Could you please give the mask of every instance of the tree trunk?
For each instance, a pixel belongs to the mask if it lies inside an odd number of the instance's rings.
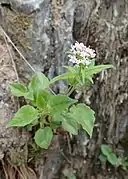
[[[100,153],[100,148],[101,144],[109,144],[118,155],[128,155],[128,142],[127,138],[128,134],[127,128],[128,124],[128,43],[128,24],[127,20],[128,12],[128,0],[29,0],[25,1],[13,0],[8,1],[2,0],[0,10],[0,18],[2,26],[13,42],[35,70],[43,71],[49,78],[53,78],[56,74],[60,74],[64,72],[63,66],[68,63],[67,54],[66,56],[65,52],[75,40],[82,42],[86,45],[91,47],[97,51],[97,64],[105,64],[109,63],[113,64],[116,68],[115,70],[108,70],[96,76],[95,83],[91,88],[79,97],[81,101],[91,105],[96,113],[96,121],[92,139],[89,139],[85,132],[81,131],[77,137],[70,138],[63,136],[55,136],[52,146],[46,153],[41,152],[42,159],[36,161],[32,167],[39,174],[37,178],[44,179],[63,178],[63,171],[67,168],[75,173],[77,178],[83,179],[87,178],[90,179],[127,178],[128,174],[120,169],[115,169],[108,165],[102,164],[98,158]],[[16,53],[15,62],[20,80],[25,82],[31,77],[32,71],[21,58],[18,58],[19,54]],[[9,149],[11,147],[17,150],[17,145],[12,145],[16,139],[14,138],[6,140],[6,142],[10,142],[10,146],[2,148],[2,154],[6,153]],[[66,84],[60,82],[54,88],[56,92],[65,90]],[[20,149],[26,143],[26,139],[21,145],[17,138],[17,143]],[[0,127],[0,135],[1,137],[4,129],[6,128]],[[5,136],[7,137],[9,131],[6,129]],[[6,126],[4,118],[3,121],[4,126]],[[9,94],[7,90],[5,94]],[[10,103],[9,98],[7,103]],[[4,136],[1,140],[4,141]],[[41,165],[38,167],[35,165]]]

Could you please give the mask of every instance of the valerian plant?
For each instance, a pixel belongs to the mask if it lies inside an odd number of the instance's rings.
[[[34,126],[40,126],[35,133],[34,139],[37,145],[44,149],[48,148],[52,140],[54,133],[57,129],[59,127],[73,135],[77,135],[81,127],[85,130],[90,137],[92,136],[94,125],[95,120],[94,111],[87,105],[83,103],[78,103],[78,101],[70,97],[70,95],[74,90],[83,89],[83,87],[89,86],[93,81],[93,76],[98,73],[105,69],[112,68],[114,67],[111,65],[95,65],[95,59],[96,55],[95,51],[86,46],[82,43],[75,42],[75,45],[72,45],[68,55],[70,63],[73,63],[73,66],[64,66],[69,71],[50,80],[41,72],[37,72],[32,78],[27,87],[22,84],[18,83],[14,83],[10,85],[10,87],[12,94],[18,97],[24,97],[27,101],[27,105],[22,106],[16,113],[8,125],[10,127],[14,126],[21,127],[26,127],[31,128]],[[69,87],[65,94],[55,94],[51,93],[51,87],[57,80],[66,80]]]
[[[112,165],[116,167],[120,167],[125,170],[128,168],[128,158],[126,157],[118,157],[116,154],[109,145],[105,144],[102,144],[101,147],[101,153],[99,157],[99,158],[102,162],[106,162],[107,161]]]

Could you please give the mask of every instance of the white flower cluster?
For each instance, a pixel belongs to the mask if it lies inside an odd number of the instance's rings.
[[[69,61],[75,64],[83,64],[88,66],[91,62],[91,60],[95,58],[96,55],[95,50],[91,49],[92,48],[87,47],[82,43],[80,43],[76,42],[74,46],[73,44],[71,47],[70,53],[71,51],[70,55],[67,56],[70,58]]]

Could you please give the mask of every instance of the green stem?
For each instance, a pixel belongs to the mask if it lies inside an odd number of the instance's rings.
[[[47,115],[45,114],[41,114],[40,119],[40,128],[43,128],[44,126],[43,122],[45,118]]]
[[[72,88],[72,86],[71,86],[66,90],[65,94],[67,95]]]
[[[40,128],[43,128],[43,120],[44,119],[40,118]]]
[[[76,80],[74,80],[74,84],[68,88],[67,92],[66,93],[67,96],[70,96],[71,94],[75,89],[76,85]],[[83,64],[80,64],[79,73],[80,80],[82,75],[81,74],[81,72],[83,68]]]
[[[83,68],[83,64],[80,64],[79,76],[80,75],[81,77],[81,73]]]
[[[80,64],[80,68],[79,73],[80,81],[83,81],[83,78],[82,75],[83,77],[82,72],[83,68],[84,70],[84,65],[82,64]]]
[[[71,90],[67,93],[67,96],[70,96],[75,89],[76,85],[72,86]]]

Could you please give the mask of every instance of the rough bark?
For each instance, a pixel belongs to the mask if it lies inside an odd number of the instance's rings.
[[[67,58],[64,52],[68,49],[71,43],[76,40],[81,41],[95,49],[97,53],[97,63],[112,63],[116,68],[116,70],[108,70],[99,75],[95,79],[95,83],[90,90],[81,95],[81,100],[91,104],[92,108],[96,111],[96,125],[91,141],[83,131],[77,137],[70,139],[61,136],[61,140],[56,137],[52,147],[48,152],[48,156],[46,162],[43,161],[42,167],[39,167],[40,179],[42,178],[51,179],[56,177],[61,178],[63,169],[68,168],[73,169],[76,173],[77,178],[83,179],[86,178],[117,178],[119,179],[128,177],[128,174],[124,174],[120,169],[114,170],[107,166],[101,165],[98,159],[101,143],[109,143],[118,154],[127,154],[128,148],[127,131],[126,129],[128,125],[128,79],[128,25],[127,21],[128,15],[128,0],[81,0],[39,0],[31,1],[33,0],[24,1],[10,0],[10,2],[3,0],[1,3],[1,13],[3,27],[33,67],[37,70],[44,72],[51,78],[63,72],[62,66],[68,63]],[[20,58],[16,62],[19,75],[23,81],[31,76],[31,71]],[[57,87],[61,92],[65,87],[65,83],[59,83]],[[60,153],[60,148],[64,151]]]

